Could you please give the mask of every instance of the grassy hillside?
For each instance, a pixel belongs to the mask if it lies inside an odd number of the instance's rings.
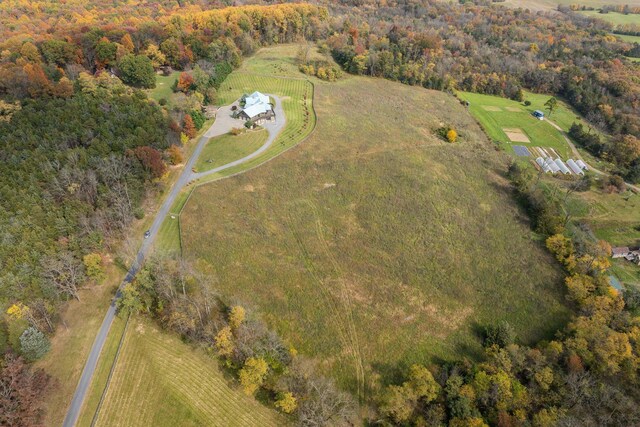
[[[317,130],[302,145],[261,167],[240,176],[197,188],[183,211],[181,221],[183,253],[217,278],[217,287],[226,297],[253,307],[300,351],[314,356],[346,386],[359,393],[378,382],[378,372],[388,381],[397,367],[414,362],[479,355],[478,327],[504,319],[512,323],[524,343],[550,336],[568,315],[562,294],[561,273],[531,233],[514,204],[501,173],[505,166],[461,104],[448,95],[378,80],[351,77],[334,84],[317,84],[314,102],[318,116]],[[452,145],[435,138],[433,130],[446,124],[458,128],[462,142]]]
[[[131,319],[112,379],[95,426],[204,426],[280,426],[286,424],[286,420],[280,417],[278,413],[263,406],[231,385],[219,369],[215,360],[200,351],[195,351],[176,337],[159,331],[154,324],[140,319]]]

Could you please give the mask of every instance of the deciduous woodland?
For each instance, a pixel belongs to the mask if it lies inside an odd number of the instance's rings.
[[[0,425],[38,425],[42,418],[42,396],[56,390],[45,374],[28,365],[46,354],[64,304],[104,278],[104,256],[118,245],[134,219],[145,216],[141,205],[150,192],[165,189],[168,166],[182,162],[182,147],[203,125],[202,104],[216,104],[217,89],[244,58],[265,45],[305,40],[316,42],[346,73],[366,75],[449,92],[464,90],[523,100],[523,89],[562,97],[587,119],[591,127],[574,126],[569,135],[594,155],[612,163],[611,172],[631,182],[640,182],[640,68],[626,60],[640,49],[609,34],[609,25],[574,13],[538,13],[489,5],[451,4],[428,0],[326,2],[321,5],[299,3],[233,7],[201,0],[134,2],[95,0],[43,1],[6,0],[0,3],[0,310]],[[575,312],[570,323],[552,340],[530,347],[516,344],[510,324],[482,325],[486,352],[482,361],[470,361],[462,352],[456,363],[399,367],[395,384],[386,384],[358,408],[354,399],[295,357],[285,341],[257,320],[245,321],[241,307],[225,303],[200,285],[207,280],[177,267],[173,261],[154,261],[127,289],[119,307],[125,312],[145,312],[189,341],[205,347],[226,363],[247,393],[265,393],[267,401],[302,425],[342,425],[367,421],[383,425],[516,426],[640,425],[638,368],[640,361],[640,323],[630,310],[639,296],[613,292],[606,281],[608,245],[587,239],[568,225],[562,198],[543,189],[528,169],[514,165],[508,170],[516,197],[531,218],[532,226],[567,272],[567,296]],[[157,71],[167,74],[180,71],[169,97],[151,101],[142,89],[155,87]],[[324,62],[302,62],[299,69],[330,82],[343,73]]]

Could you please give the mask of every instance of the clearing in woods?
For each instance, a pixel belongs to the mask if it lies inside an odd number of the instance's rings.
[[[525,344],[550,336],[566,321],[569,312],[564,302],[561,270],[532,235],[514,202],[504,177],[505,159],[491,147],[473,119],[455,99],[447,95],[377,79],[347,77],[335,83],[316,82],[314,105],[319,118],[316,131],[302,144],[265,165],[241,175],[195,188],[181,215],[183,254],[207,273],[216,276],[220,295],[254,310],[298,350],[319,360],[321,369],[333,375],[341,385],[366,399],[368,389],[396,377],[398,365],[481,356],[478,328],[505,319],[512,324]],[[459,131],[460,143],[451,145],[434,136],[436,128],[449,124]],[[256,76],[255,83],[244,83],[226,102],[260,83]],[[373,105],[377,108],[355,108],[359,105]],[[245,77],[239,72],[232,80]]]
[[[112,427],[123,426],[131,427],[136,426],[276,426],[286,425],[287,421],[274,410],[266,408],[253,398],[245,395],[239,388],[235,388],[219,369],[215,360],[200,350],[195,350],[174,335],[161,332],[154,323],[138,318],[132,318],[129,323],[123,344],[113,376],[95,425]]]
[[[524,98],[532,102],[528,107],[519,102],[495,96],[464,92],[457,92],[460,98],[469,102],[469,110],[485,129],[490,138],[497,142],[509,152],[513,152],[512,142],[521,142],[528,143],[532,146],[553,148],[564,159],[571,155],[570,149],[560,132],[552,126],[546,120],[539,120],[531,114],[536,110],[544,110],[544,104],[551,96],[526,93]],[[576,118],[576,115],[559,101],[559,105],[549,118],[563,128],[567,130]]]

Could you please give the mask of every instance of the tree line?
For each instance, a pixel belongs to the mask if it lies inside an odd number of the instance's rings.
[[[612,155],[607,159],[615,162],[621,175],[636,181],[640,144],[640,107],[637,101],[640,91],[640,69],[622,58],[632,49],[631,44],[619,40],[609,34],[609,24],[572,13],[534,13],[521,9],[479,6],[474,4],[454,5],[430,0],[410,1],[399,0],[391,2],[366,1],[333,3],[328,37],[321,41],[322,46],[331,51],[335,60],[349,73],[375,76],[432,89],[451,91],[460,90],[501,96],[520,101],[524,98],[523,89],[560,96],[566,100],[600,130],[613,135],[613,146],[620,147],[617,141],[625,141],[637,148],[622,155]]]

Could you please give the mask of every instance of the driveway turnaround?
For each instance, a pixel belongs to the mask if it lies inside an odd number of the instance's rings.
[[[249,155],[237,160],[205,172],[199,173],[191,172],[198,158],[210,138],[228,133],[232,128],[243,122],[231,118],[231,106],[221,107],[218,111],[216,120],[213,124],[201,138],[179,177],[157,213],[153,223],[149,230],[150,234],[148,238],[144,239],[135,260],[126,275],[119,288],[132,281],[144,262],[145,257],[150,250],[160,228],[181,190],[191,181],[243,163],[259,155],[269,148],[277,136],[285,126],[286,119],[280,98],[274,95],[268,95],[275,99],[275,108],[276,120],[264,126],[269,134],[266,142],[257,150]],[[77,421],[94,373],[97,363],[116,313],[116,302],[121,295],[120,290],[118,290],[108,309],[91,349],[63,423],[63,427],[73,427]]]

